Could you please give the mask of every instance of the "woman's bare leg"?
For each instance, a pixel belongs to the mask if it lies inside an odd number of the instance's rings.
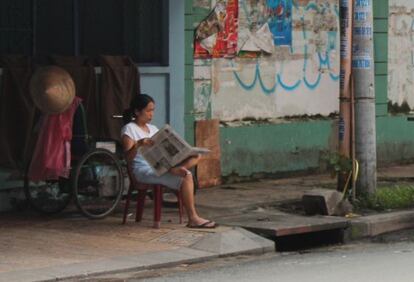
[[[197,165],[201,158],[201,155],[196,155],[198,156],[193,156],[188,158],[181,163],[180,166],[185,167],[187,169],[189,169]]]
[[[197,165],[202,156],[198,155],[196,156],[190,157],[188,158],[178,165],[177,166],[170,169],[169,172],[175,175],[183,176],[183,177],[189,174],[189,169]]]
[[[183,204],[186,210],[188,218],[189,225],[192,226],[200,225],[205,223],[209,221],[209,220],[203,218],[198,215],[196,209],[195,210],[194,191],[194,186],[193,179],[191,173],[184,177],[181,189],[183,200]],[[214,227],[216,223],[212,222],[208,224],[204,227]]]

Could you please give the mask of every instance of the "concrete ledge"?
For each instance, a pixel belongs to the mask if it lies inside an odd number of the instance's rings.
[[[193,249],[218,254],[220,257],[243,254],[262,254],[267,252],[271,252],[275,250],[275,243],[272,241],[259,236],[253,233],[238,227],[231,228],[233,229],[218,233],[213,233],[203,238],[189,248]]]
[[[348,232],[347,237],[350,239],[358,239],[367,237],[371,237],[390,232],[410,228],[414,228],[414,211],[400,211],[394,212],[372,215],[353,219],[350,220],[350,226],[347,231]]]

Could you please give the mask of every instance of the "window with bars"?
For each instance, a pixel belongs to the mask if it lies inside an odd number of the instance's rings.
[[[136,63],[151,65],[168,65],[168,0],[30,0],[0,0],[0,54],[18,54],[33,55],[39,57],[50,55],[66,55],[70,56],[79,55],[85,56],[108,55],[129,55]]]

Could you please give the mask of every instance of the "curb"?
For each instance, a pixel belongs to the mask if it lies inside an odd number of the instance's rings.
[[[414,211],[398,211],[396,212],[392,212],[381,214],[370,215],[352,219],[348,220],[350,225],[346,232],[347,232],[347,239],[355,240],[364,238],[377,236],[386,233],[405,229],[414,228]]]

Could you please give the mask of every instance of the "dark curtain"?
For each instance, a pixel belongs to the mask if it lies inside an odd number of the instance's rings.
[[[29,93],[29,84],[32,72],[32,65],[28,56],[4,55],[0,57],[0,66],[3,70],[0,98],[0,166],[3,167],[16,169],[18,168],[22,169],[30,156],[30,144],[31,134],[36,112],[34,104]]]
[[[100,108],[99,106],[100,111],[98,115],[101,121],[101,124],[99,137],[106,139],[106,138],[120,141],[120,132],[122,125],[122,119],[113,119],[112,115],[122,115],[123,111],[128,108],[133,95],[137,95],[140,91],[139,73],[137,67],[129,57],[121,56],[101,56],[97,59],[102,69],[102,72],[100,86]]]

